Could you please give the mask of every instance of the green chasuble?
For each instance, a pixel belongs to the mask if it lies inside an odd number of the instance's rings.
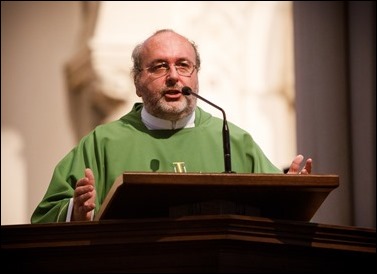
[[[31,223],[62,222],[66,220],[69,199],[73,197],[76,181],[84,176],[84,168],[91,168],[94,174],[96,182],[96,212],[99,209],[116,178],[125,172],[141,171],[146,172],[174,172],[173,162],[184,162],[187,172],[218,173],[224,172],[224,162],[222,136],[223,120],[212,116],[198,107],[195,112],[195,127],[172,130],[148,130],[141,120],[142,103],[136,103],[131,111],[119,120],[98,126],[86,136],[59,162],[54,171],[50,184],[44,197],[34,212],[31,219]],[[239,173],[283,173],[277,167],[273,165],[247,132],[233,124],[229,123],[232,171]]]

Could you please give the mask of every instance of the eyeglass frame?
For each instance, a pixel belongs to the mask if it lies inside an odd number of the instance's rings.
[[[139,68],[139,72],[146,71],[151,75],[158,77],[162,77],[167,75],[171,69],[171,64],[165,61],[160,61],[162,62],[156,62],[152,65],[145,68]],[[196,69],[198,69],[198,66],[190,61],[188,60],[181,60],[180,63],[186,62],[191,65],[192,65],[192,71],[187,75],[185,75],[181,74],[181,73],[177,67],[180,64],[173,64],[177,72],[180,76],[189,77],[191,77],[195,70]],[[159,67],[157,66],[161,66],[160,70],[161,68],[165,68],[164,69],[165,72],[163,74],[156,76],[154,73],[154,72],[149,71],[150,69],[154,67]],[[163,67],[164,66],[162,65],[167,65],[167,67]],[[156,71],[158,70],[157,68]]]

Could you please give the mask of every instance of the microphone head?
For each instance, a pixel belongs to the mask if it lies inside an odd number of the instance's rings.
[[[185,85],[182,89],[182,91],[181,91],[183,95],[190,95],[192,93],[192,89],[190,87],[186,86]]]

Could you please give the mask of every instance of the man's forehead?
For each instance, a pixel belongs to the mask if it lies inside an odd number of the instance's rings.
[[[195,53],[194,49],[189,41],[185,38],[175,33],[168,32],[164,33],[160,33],[151,37],[143,43],[142,52],[145,58],[161,59],[162,60],[168,58],[186,59],[190,59],[195,58]]]

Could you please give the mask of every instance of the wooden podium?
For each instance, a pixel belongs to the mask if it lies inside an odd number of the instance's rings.
[[[375,272],[376,238],[375,229],[317,224],[308,221],[329,193],[338,186],[338,176],[305,175],[205,174],[125,173],[115,183],[94,222],[81,222],[23,225],[6,225],[1,227],[2,269],[7,272],[24,273],[228,273],[316,273]],[[187,216],[178,216],[183,206],[208,202],[216,214],[210,214],[206,211],[188,212]],[[257,210],[258,216],[232,214],[233,210],[239,211],[239,206]],[[178,215],[170,214],[178,208]]]
[[[138,218],[167,217],[177,217],[190,215],[229,214],[260,216],[271,218],[292,220],[309,221],[330,192],[339,186],[339,177],[335,175],[304,175],[260,174],[212,173],[147,173],[139,172],[133,173],[127,172],[118,178],[110,190],[95,220]]]

